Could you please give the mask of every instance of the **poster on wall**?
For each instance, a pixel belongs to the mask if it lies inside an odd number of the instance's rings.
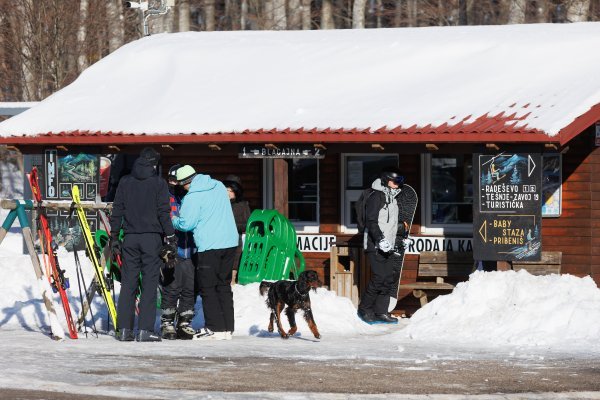
[[[475,260],[488,261],[506,260],[504,261],[523,260],[536,261],[541,259],[541,205],[542,161],[540,153],[513,153],[504,152],[497,154],[485,154],[477,153],[473,155],[475,193],[473,207],[473,251]]]
[[[558,217],[561,215],[562,207],[562,191],[561,189],[562,175],[561,156],[558,152],[557,154],[544,154],[543,157],[542,182],[542,217]]]
[[[100,159],[98,155],[82,153],[72,154],[62,154],[53,149],[45,151],[43,159],[38,158],[34,159],[32,165],[38,167],[42,198],[49,200],[71,200],[71,191],[73,186],[78,186],[81,194],[81,201],[95,201],[99,188],[99,171]],[[57,245],[68,250],[83,250],[85,245],[83,239],[81,229],[75,216],[69,221],[69,210],[52,210],[48,209],[46,212],[53,238]],[[97,212],[89,211],[86,214],[92,233],[97,229],[98,223]]]

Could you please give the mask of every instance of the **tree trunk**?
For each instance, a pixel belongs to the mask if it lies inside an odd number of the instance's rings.
[[[124,22],[122,4],[120,0],[107,0],[106,4],[107,22],[108,32],[109,52],[112,52],[116,50],[124,44]]]
[[[590,0],[572,0],[567,9],[567,21],[572,22],[583,22],[588,20],[589,13],[590,7]]]
[[[526,0],[510,0],[508,6],[508,19],[507,24],[521,24],[525,23]]]
[[[273,29],[274,25],[274,19],[273,0],[264,0],[264,6],[263,29],[268,30],[269,30]]]
[[[335,29],[333,14],[333,7],[332,0],[322,0],[321,21],[321,29]]]
[[[302,18],[301,14],[302,10],[302,6],[301,5],[300,0],[288,0],[288,16],[289,14],[288,23],[288,29],[296,30],[301,28]]]
[[[538,0],[540,1],[536,1],[536,7],[535,12],[536,22],[541,23],[546,23],[550,22],[549,14],[550,6],[548,3],[548,0]]]
[[[366,0],[354,0],[352,12],[352,29],[365,29],[365,18]]]
[[[312,21],[311,14],[311,0],[301,0],[301,7],[302,29],[305,30],[310,30]]]
[[[204,0],[205,18],[205,30],[208,31],[214,31],[215,29],[215,0]]]
[[[77,58],[78,72],[80,73],[87,68],[88,64],[85,42],[86,42],[86,27],[88,11],[88,0],[80,0],[80,20],[79,27],[77,35],[78,47],[78,60]]]
[[[285,30],[287,27],[286,3],[286,0],[272,0],[273,12],[273,23],[272,25],[274,30]]]
[[[241,30],[246,30],[248,23],[248,0],[242,0],[241,6],[240,19]]]
[[[403,0],[396,0],[395,3],[394,23],[393,27],[398,27],[402,26],[403,17],[402,12],[403,14]]]
[[[468,25],[468,19],[467,4],[467,0],[459,0],[459,19],[458,24],[462,26],[467,25]]]
[[[178,13],[179,13],[178,26],[178,30],[181,32],[185,32],[190,30],[190,7],[189,0],[179,0]]]
[[[414,27],[418,26],[418,5],[417,0],[407,0],[407,14],[408,26],[410,27]]]

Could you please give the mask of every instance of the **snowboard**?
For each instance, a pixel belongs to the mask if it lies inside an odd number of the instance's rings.
[[[44,210],[38,206],[38,234],[43,261],[49,267],[48,276],[53,291],[59,294],[66,319],[69,335],[73,339],[78,339],[77,330],[72,315],[67,293],[66,291],[69,287],[69,280],[65,275],[65,271],[60,268],[56,251],[58,247],[54,241],[50,229],[47,217]],[[40,204],[42,199],[38,176],[37,168],[34,167],[28,177],[33,196],[36,202]]]
[[[418,197],[416,191],[409,185],[404,184],[398,197],[399,207],[399,223],[407,223],[407,229],[405,229],[405,238],[408,238],[418,203]],[[402,248],[396,249],[393,255],[394,259],[394,284],[390,291],[390,300],[388,312],[392,311],[396,308],[401,277],[402,275],[403,263],[406,249]]]

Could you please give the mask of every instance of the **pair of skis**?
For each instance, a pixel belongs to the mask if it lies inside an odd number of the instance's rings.
[[[80,195],[78,186],[74,185],[72,189],[72,197],[73,201],[71,207],[71,215],[74,211],[81,227],[87,253],[94,269],[95,275],[89,289],[86,293],[86,302],[82,306],[82,312],[77,324],[80,328],[85,322],[85,316],[89,310],[91,302],[96,291],[100,293],[107,306],[110,320],[116,331],[117,323],[117,314],[113,298],[110,292],[110,286],[104,274],[104,269],[99,259],[99,250],[94,241],[85,213],[85,211],[81,205]]]
[[[66,290],[69,288],[69,280],[65,276],[65,271],[60,268],[56,251],[58,247],[54,241],[51,233],[47,216],[39,205],[37,217],[38,221],[38,236],[42,255],[51,287],[54,292],[59,294],[65,315],[70,338],[74,339],[78,339],[77,329],[74,323]],[[28,179],[35,201],[40,205],[42,200],[38,177],[37,168],[34,168],[28,176]]]

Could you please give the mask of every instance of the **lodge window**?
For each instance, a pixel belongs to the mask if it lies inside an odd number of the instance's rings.
[[[289,220],[294,223],[300,225],[318,225],[319,221],[319,159],[287,159],[288,167],[288,202]]]
[[[347,154],[342,156],[342,185],[344,192],[341,205],[343,221],[342,228],[345,233],[357,233],[356,215],[354,206],[360,195],[365,188],[370,187],[373,181],[378,178],[380,173],[385,167],[394,166],[398,166],[398,154]]]
[[[455,233],[468,233],[472,232],[473,182],[472,154],[426,154],[423,158],[424,165],[422,205],[423,219],[425,223],[422,227],[422,233],[432,234]]]

